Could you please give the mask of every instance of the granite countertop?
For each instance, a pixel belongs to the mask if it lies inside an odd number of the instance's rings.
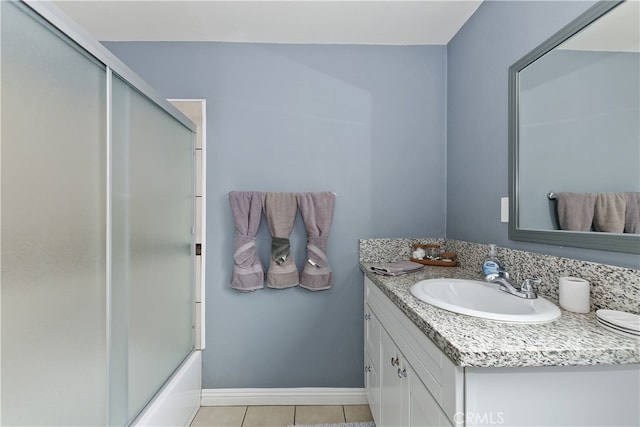
[[[410,292],[410,286],[421,280],[436,278],[455,278],[483,280],[479,272],[458,267],[440,267],[426,266],[417,272],[394,277],[377,275],[368,270],[372,263],[361,263],[361,268],[365,274],[423,332],[451,359],[457,364],[464,367],[505,367],[550,366],[612,365],[640,363],[640,341],[615,334],[599,326],[594,313],[578,314],[562,310],[561,318],[553,322],[541,324],[512,324],[467,316],[440,309],[417,299]]]

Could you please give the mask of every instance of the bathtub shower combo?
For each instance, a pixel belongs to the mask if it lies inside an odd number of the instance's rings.
[[[164,399],[159,390],[178,387],[170,382],[186,366],[200,371],[193,335],[194,316],[193,169],[195,126],[98,43],[91,40],[50,5],[18,2],[0,2],[1,33],[1,285],[1,425],[125,425],[143,423],[150,402]],[[198,403],[199,391],[179,390],[184,407]]]

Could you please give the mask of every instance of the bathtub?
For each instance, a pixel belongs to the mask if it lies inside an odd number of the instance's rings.
[[[201,372],[202,368],[201,351],[197,350],[190,354],[131,425],[140,427],[147,426],[189,426],[200,406],[201,394]]]

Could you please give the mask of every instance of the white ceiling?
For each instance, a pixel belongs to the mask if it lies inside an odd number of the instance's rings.
[[[390,0],[382,1],[357,0],[353,1],[331,0],[310,1],[302,0],[275,1],[269,0],[199,1],[177,0],[59,0],[54,3],[99,41],[218,41],[241,42],[342,44],[446,45],[479,6],[483,0],[411,1]]]
[[[599,19],[559,46],[560,49],[600,51],[640,52],[640,2],[636,1],[628,1],[621,4]]]

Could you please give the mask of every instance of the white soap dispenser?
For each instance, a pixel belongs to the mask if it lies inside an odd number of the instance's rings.
[[[497,273],[503,269],[501,262],[497,259],[497,250],[495,244],[489,244],[490,248],[488,256],[485,260],[482,265],[482,271],[484,276],[493,273]]]

